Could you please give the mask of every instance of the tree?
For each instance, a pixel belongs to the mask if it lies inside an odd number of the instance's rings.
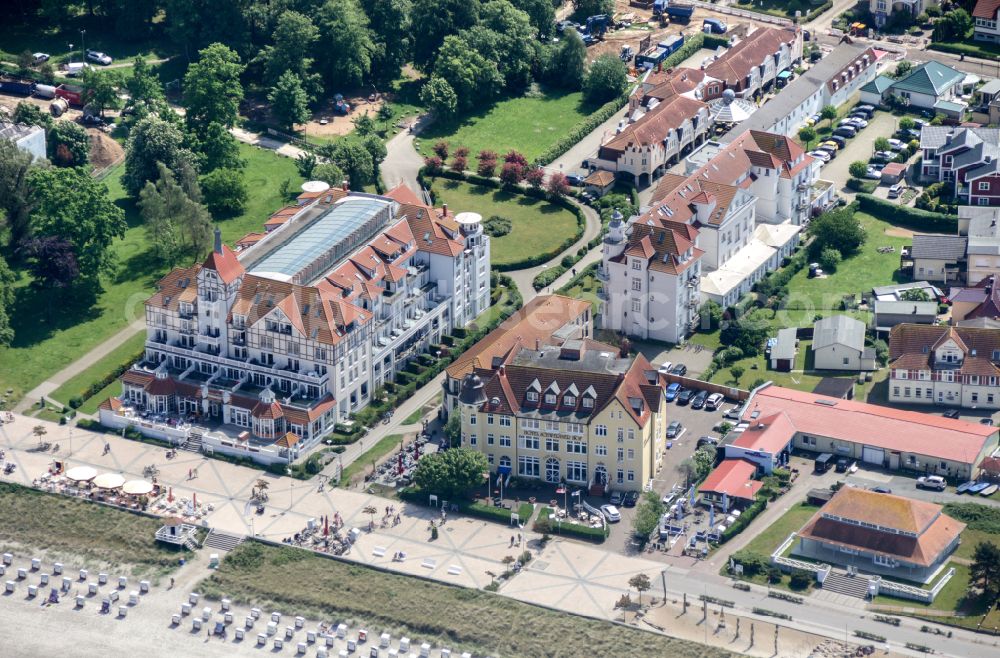
[[[819,262],[824,270],[830,272],[835,271],[842,260],[842,255],[840,251],[831,247],[826,247],[821,252],[819,258]]]
[[[0,139],[0,228],[8,232],[8,246],[12,252],[18,248],[30,232],[30,216],[31,202],[28,176],[32,168],[32,155],[21,150],[12,141]]]
[[[494,176],[497,163],[497,155],[495,152],[488,150],[481,150],[477,155],[478,164],[477,169],[477,173],[481,176],[489,178]]]
[[[629,586],[638,592],[638,603],[641,608],[641,601],[642,593],[651,589],[651,582],[649,576],[644,573],[640,573],[631,577],[628,582]]]
[[[875,151],[888,151],[891,147],[890,143],[886,137],[878,137],[873,141],[873,146]]]
[[[921,288],[909,288],[911,289],[904,290],[901,295],[901,300],[906,301],[918,302],[923,301],[930,301],[930,296],[927,291]]]
[[[489,469],[485,455],[477,450],[460,447],[454,447],[444,451],[427,454],[420,459],[414,473],[414,482],[426,493],[435,493],[445,499],[452,500],[465,494],[473,488],[480,485]]]
[[[295,163],[298,172],[301,177],[307,180],[313,180],[313,173],[318,163],[317,157],[312,153],[307,152],[301,154],[296,158]]]
[[[29,172],[28,181],[34,206],[31,216],[32,229],[37,236],[59,236],[71,241],[81,274],[74,283],[89,285],[96,291],[99,275],[114,271],[115,254],[109,249],[114,238],[123,238],[127,227],[123,210],[110,201],[107,185],[94,179],[82,168],[34,168]]]
[[[899,121],[899,130],[909,130],[914,128],[915,124],[912,118],[908,117],[902,117]]]
[[[468,161],[467,157],[457,155],[453,157],[450,167],[451,171],[460,173],[465,171],[468,165]]]
[[[456,34],[462,30],[471,27],[477,23],[481,7],[480,0],[414,0],[411,12],[411,38],[413,61],[419,69],[429,72],[446,37]]]
[[[138,56],[133,60],[132,75],[124,79],[124,87],[129,97],[127,105],[134,108],[149,108],[157,102],[162,101],[164,96],[162,86],[152,68],[144,58]]]
[[[610,16],[614,12],[615,0],[572,0],[575,10],[573,14],[576,18],[585,20],[587,17],[599,14],[606,14]]]
[[[376,173],[373,158],[364,145],[351,140],[342,139],[336,143],[330,153],[330,159],[342,169],[351,185],[358,188],[373,182]]]
[[[466,31],[458,35],[451,35],[446,37],[440,49],[435,63],[433,75],[447,81],[457,97],[457,111],[461,113],[473,107],[486,104],[496,98],[506,84],[496,59],[490,59],[479,52],[470,40],[470,36]]]
[[[935,23],[932,37],[934,41],[942,42],[953,41],[964,41],[973,27],[973,22],[971,17],[966,10],[959,8],[946,13],[938,19]]]
[[[228,129],[234,126],[237,120],[239,107],[243,97],[243,89],[240,79],[244,67],[238,54],[221,43],[215,43],[200,51],[198,61],[190,65],[184,77],[184,106],[186,110],[185,119],[189,128],[200,136],[211,123],[217,123]]]
[[[696,450],[692,458],[694,461],[697,471],[697,477],[699,480],[707,476],[714,466],[716,455],[716,448],[712,445],[704,445]]]
[[[432,145],[432,150],[436,155],[444,160],[448,157],[450,150],[450,146],[447,141],[441,140]]]
[[[261,56],[264,60],[265,80],[269,86],[275,86],[283,76],[289,73],[297,77],[310,103],[322,94],[321,76],[312,71],[314,60],[309,56],[319,38],[319,29],[309,17],[295,11],[286,10],[278,16],[273,36],[273,44],[265,48]]]
[[[356,116],[352,121],[354,128],[354,132],[359,135],[364,136],[374,133],[376,129],[376,125],[374,120],[367,112]]]
[[[212,171],[201,178],[200,183],[205,205],[213,216],[232,216],[240,213],[245,209],[248,198],[248,192],[243,173],[239,170],[219,168]]]
[[[897,79],[905,77],[909,74],[912,69],[912,62],[905,60],[901,60],[897,65],[893,77],[897,78]]]
[[[708,331],[714,331],[720,327],[723,319],[724,313],[722,306],[712,300],[708,300],[702,306],[700,310],[700,314],[702,321],[702,328]]]
[[[286,71],[280,77],[268,96],[272,113],[282,128],[294,131],[295,124],[305,123],[310,117],[309,106],[309,98],[298,76],[290,71]]]
[[[847,207],[822,214],[810,223],[809,232],[815,237],[810,247],[813,254],[820,254],[824,248],[831,247],[838,250],[842,256],[849,256],[855,253],[865,241],[866,237],[865,231],[852,210]]]
[[[31,72],[31,68],[33,64],[33,56],[31,51],[25,48],[17,57],[17,63],[18,73],[21,75],[27,75]]]
[[[386,81],[394,80],[407,60],[411,47],[410,26],[411,0],[362,0],[362,6],[368,18],[374,46],[371,65],[372,74],[376,79]]]
[[[95,68],[85,68],[83,72],[82,81],[85,102],[96,110],[101,118],[105,109],[119,109],[122,105],[122,101],[117,90],[121,84],[120,76],[113,70],[99,70]]]
[[[815,129],[809,126],[805,126],[799,129],[798,136],[799,140],[803,143],[806,149],[810,149],[810,144],[816,139],[817,135]]]
[[[319,10],[317,18],[320,28],[321,38],[317,43],[317,66],[321,69],[328,88],[332,85],[341,85],[345,87],[355,87],[360,85],[370,73],[375,44],[368,23],[368,19],[357,0],[327,0]]]
[[[323,181],[333,186],[340,186],[345,179],[345,175],[342,169],[332,162],[325,162],[315,166],[309,178],[313,180]]]
[[[51,128],[53,124],[52,116],[48,113],[43,111],[39,106],[24,101],[20,101],[16,107],[12,119],[13,123],[38,126],[45,128],[47,130]]]
[[[769,313],[763,309],[757,309],[736,320],[730,322],[720,330],[720,339],[722,344],[736,347],[742,351],[745,357],[753,357],[760,353],[761,346],[771,331]]]
[[[164,263],[173,264],[183,255],[200,256],[208,246],[211,234],[211,219],[206,209],[189,195],[173,173],[162,162],[158,166],[159,175],[156,182],[147,182],[139,196],[138,204],[154,254]]]
[[[970,582],[982,590],[985,598],[992,605],[1000,596],[1000,546],[991,541],[981,541],[975,548],[973,562],[970,568]]]
[[[565,175],[560,172],[555,172],[549,176],[546,188],[550,195],[557,198],[563,197],[569,193],[570,189],[569,182]]]
[[[439,118],[446,120],[456,115],[458,104],[458,96],[447,80],[435,75],[430,80],[420,91],[420,100]]]
[[[55,66],[49,61],[42,63],[38,70],[37,76],[40,81],[46,84],[53,84],[55,77]]]
[[[591,65],[583,82],[583,88],[584,98],[593,105],[602,104],[623,94],[627,86],[627,67],[615,54],[605,53],[597,57]]]
[[[372,159],[374,169],[373,176],[376,175],[381,164],[387,156],[387,149],[384,142],[377,135],[371,134],[364,137],[361,142],[362,146],[367,150]]]
[[[512,186],[516,185],[522,181],[524,176],[524,168],[520,164],[513,162],[505,162],[500,173],[500,179],[505,185]]]
[[[534,28],[540,36],[547,37],[552,33],[555,20],[555,8],[557,5],[551,0],[511,0],[512,4],[519,9],[527,14]],[[564,32],[564,37],[569,32]]]
[[[11,315],[10,310],[12,309],[15,298],[14,285],[16,278],[4,259],[0,256],[0,346],[9,346],[14,338],[14,331],[10,321]]]
[[[636,508],[636,513],[633,519],[633,532],[634,536],[644,542],[656,529],[660,519],[665,510],[664,505],[658,496],[653,492],[645,492]]]
[[[498,70],[504,81],[504,86],[510,91],[522,91],[531,82],[531,73],[538,59],[539,47],[535,31],[527,14],[517,8],[508,0],[489,0],[482,5],[479,24],[460,34],[466,39],[471,47],[487,60],[496,62]]]
[[[536,190],[541,189],[545,179],[545,170],[540,167],[530,167],[525,173],[524,178],[531,188]]]
[[[218,168],[237,169],[243,169],[246,165],[246,161],[241,157],[239,144],[231,132],[222,125],[216,122],[212,122],[205,129],[201,138],[194,137],[190,140],[193,148],[198,151],[201,170],[207,173]]]
[[[62,167],[81,167],[88,165],[90,142],[89,137],[83,127],[74,122],[66,121],[60,121],[55,123],[48,133],[47,138],[48,156],[52,163]]]
[[[435,155],[435,156],[424,157],[424,167],[427,173],[433,176],[440,174],[443,169],[443,162],[441,158]]]
[[[164,0],[166,34],[174,44],[183,49],[185,57],[190,60],[195,52],[222,38],[226,45],[240,52],[249,52],[249,8],[254,5],[262,5],[266,3],[232,2],[219,2],[215,0]],[[285,3],[267,3],[284,5]]]
[[[189,162],[193,160],[192,153],[182,147],[183,135],[177,127],[153,115],[142,120],[133,127],[126,145],[125,171],[121,181],[129,195],[136,197],[147,181],[156,180],[159,176],[157,163],[163,163],[170,170],[177,171],[181,162],[185,160]]]
[[[69,288],[81,273],[76,257],[74,245],[67,239],[55,235],[33,238],[26,242],[23,249],[25,259],[33,280],[33,284],[45,290],[56,291]]]
[[[586,68],[586,59],[587,53],[586,46],[576,30],[569,29],[564,31],[563,35],[560,41],[549,49],[545,66],[546,78],[552,84],[571,90],[577,90],[582,87]]]
[[[41,439],[47,434],[47,430],[45,426],[41,424],[34,426],[32,432],[38,441],[41,446]]]
[[[454,447],[459,445],[461,436],[461,418],[459,413],[452,413],[449,418],[443,430],[444,435],[448,441],[449,446]]]
[[[863,178],[866,176],[868,169],[868,164],[864,161],[854,161],[849,166],[849,175],[855,178]]]
[[[835,106],[831,105],[825,105],[821,110],[820,114],[822,120],[827,120],[832,128],[832,122],[837,116],[837,110]]]
[[[729,369],[732,377],[732,381],[738,385],[741,378],[745,372],[745,367],[738,365],[732,365]]]

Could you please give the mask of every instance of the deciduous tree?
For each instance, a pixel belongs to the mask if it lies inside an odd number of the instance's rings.
[[[329,153],[330,158],[346,175],[351,185],[358,188],[373,182],[375,174],[375,166],[371,155],[364,145],[351,140],[342,139],[336,143]]]
[[[69,121],[60,121],[55,123],[48,133],[47,138],[48,157],[52,163],[62,167],[75,167],[88,165],[90,142],[88,134],[79,124]]]
[[[140,195],[138,205],[144,220],[150,243],[157,257],[167,264],[173,264],[183,256],[200,256],[208,246],[211,234],[211,219],[206,208],[190,197],[173,173],[165,165],[159,163],[157,183],[147,182]]]
[[[414,473],[414,481],[424,492],[437,494],[442,497],[451,500],[463,495],[484,481],[484,475],[488,472],[489,468],[485,455],[477,450],[463,447],[454,447],[446,451],[427,454],[420,459]]]
[[[287,10],[279,14],[273,36],[273,44],[265,48],[262,56],[264,63],[266,84],[273,86],[277,85],[281,77],[288,73],[297,76],[310,103],[322,95],[322,84],[319,74],[314,71],[314,59],[310,56],[320,35],[318,27],[311,18],[295,11]]]
[[[424,85],[420,92],[420,99],[437,117],[446,120],[452,117],[456,114],[458,106],[458,96],[447,80],[437,75],[431,77],[430,81]]]
[[[10,320],[11,316],[11,310],[13,306],[15,298],[15,293],[14,288],[15,276],[4,259],[0,256],[0,346],[8,346],[12,342],[14,335],[14,331]]]
[[[210,213],[215,217],[221,217],[232,216],[240,213],[245,209],[248,198],[248,192],[243,173],[239,170],[219,168],[201,177],[200,185],[204,202]]]
[[[32,155],[19,149],[11,140],[0,140],[0,229],[6,230],[9,236],[8,247],[13,254],[30,232],[29,220],[31,204],[30,188],[28,184],[28,175],[32,167]]]
[[[374,78],[383,81],[391,81],[397,77],[402,67],[406,62],[410,52],[412,41],[410,34],[410,20],[412,5],[411,0],[362,0],[363,9],[368,18],[374,45],[372,56],[371,69]]]
[[[810,246],[811,253],[820,254],[823,249],[830,247],[839,251],[843,257],[849,256],[854,254],[866,240],[866,234],[864,228],[860,223],[852,210],[845,208],[824,213],[811,222],[808,230],[814,239]]]
[[[644,573],[639,573],[631,577],[628,582],[629,586],[636,590],[638,593],[638,603],[641,607],[641,601],[642,593],[651,589],[651,582],[649,576]]]
[[[627,68],[620,58],[610,52],[598,56],[590,66],[583,83],[583,93],[587,101],[595,105],[604,103],[624,93],[627,86]]]
[[[809,126],[803,126],[798,132],[798,137],[806,149],[810,149],[810,144],[816,139],[817,135],[816,130]]]
[[[121,84],[121,78],[115,70],[101,70],[94,68],[85,68],[83,72],[82,83],[86,103],[96,109],[99,115],[103,117],[104,109],[119,109],[123,104],[118,91]]]
[[[29,239],[24,246],[25,259],[33,280],[33,284],[41,288],[54,291],[70,287],[80,274],[80,269],[76,258],[74,245],[68,240],[59,236],[52,235]]]
[[[346,177],[342,169],[333,162],[327,162],[316,165],[313,169],[309,179],[323,181],[333,186],[339,187]]]
[[[1000,596],[1000,546],[991,541],[981,541],[975,548],[973,563],[970,567],[970,579],[971,583],[982,589],[984,596],[989,603],[995,603]]]
[[[206,173],[218,168],[237,169],[243,169],[246,165],[246,160],[241,157],[239,144],[231,132],[219,123],[213,122],[208,125],[201,137],[191,136],[189,140],[193,148],[197,150],[200,169]]]
[[[243,97],[243,88],[239,78],[245,69],[237,53],[221,43],[214,43],[199,52],[199,60],[189,66],[184,78],[184,104],[186,111],[185,117],[188,127],[201,136],[211,123],[217,123],[228,129],[234,126],[237,120],[239,107]]]
[[[422,71],[429,72],[446,37],[457,33],[476,24],[478,20],[481,4],[479,0],[413,0],[413,7],[411,13],[411,28],[413,61]]]
[[[368,24],[368,19],[357,0],[327,0],[318,13],[317,19],[320,26],[321,37],[316,46],[316,65],[322,72],[328,88],[334,91],[333,86],[340,86],[344,88],[357,87],[366,79],[371,70],[372,58],[375,46]]]
[[[304,123],[309,120],[310,114],[308,105],[309,98],[298,76],[290,70],[281,75],[269,94],[268,99],[270,103],[271,112],[282,128],[293,130],[295,125]]]
[[[12,119],[13,123],[39,126],[48,130],[53,124],[53,120],[51,115],[43,110],[38,106],[26,101],[20,101],[16,107]]]
[[[549,176],[546,188],[550,195],[557,198],[562,197],[568,194],[570,190],[570,186],[565,175],[560,172],[555,172]]]
[[[178,171],[181,161],[185,160],[189,162],[194,159],[193,154],[182,146],[184,137],[177,127],[156,116],[151,116],[138,122],[131,132],[126,147],[125,170],[122,181],[127,192],[135,198],[148,180],[156,180],[159,176],[157,163],[162,163],[172,171]]]
[[[586,69],[586,46],[576,30],[565,30],[560,41],[549,48],[545,69],[548,82],[557,86],[576,91],[582,87]]]

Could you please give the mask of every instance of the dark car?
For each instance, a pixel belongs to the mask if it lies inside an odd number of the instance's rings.
[[[698,439],[697,444],[697,448],[707,445],[717,446],[719,442],[717,438],[709,436],[703,436]]]
[[[695,394],[695,391],[691,389],[685,389],[680,392],[677,397],[676,404],[681,406],[686,405],[690,402],[692,398]]]
[[[954,419],[958,419],[960,414],[959,410],[952,409],[943,413],[943,417]]]
[[[687,368],[684,364],[678,363],[670,369],[670,374],[681,376],[686,376]]]
[[[622,505],[625,507],[635,507],[637,503],[639,497],[637,492],[631,491],[625,494],[622,501]]]
[[[887,494],[891,494],[892,490],[888,487],[884,486],[876,486],[870,490],[877,493]]]
[[[675,420],[670,422],[667,429],[666,436],[671,439],[676,438],[683,432],[683,426],[679,421]]]
[[[566,177],[567,181],[570,185],[579,187],[583,185],[584,177],[580,175],[576,174],[567,174]]]
[[[837,144],[840,149],[844,148],[847,143],[846,139],[840,136],[834,135],[830,135],[832,136],[826,137],[827,141],[831,141]]]
[[[848,138],[852,138],[856,136],[857,132],[855,129],[848,126],[841,126],[833,132],[834,135]]]
[[[849,467],[849,462],[847,458],[842,458],[838,459],[836,463],[835,470],[838,473],[843,473],[847,471]]]
[[[707,391],[700,391],[692,398],[691,403],[691,409],[700,409],[704,407],[709,394]]]

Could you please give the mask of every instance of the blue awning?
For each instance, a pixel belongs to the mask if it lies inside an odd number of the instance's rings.
[[[500,475],[506,475],[510,474],[512,470],[512,466],[498,466],[497,471]]]
[[[778,79],[786,79],[790,77],[791,76],[791,72],[787,70],[783,70],[785,71],[782,71],[777,75]]]

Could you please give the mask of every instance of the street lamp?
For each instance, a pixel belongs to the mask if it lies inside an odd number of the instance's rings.
[[[80,29],[81,37],[81,62],[85,62],[85,36],[86,30],[84,29]]]

